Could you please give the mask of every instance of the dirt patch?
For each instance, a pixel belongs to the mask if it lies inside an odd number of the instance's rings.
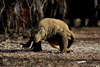
[[[2,41],[3,37],[3,35],[0,35],[0,66],[4,67],[8,66],[7,67],[11,66],[9,67],[73,67],[71,66],[76,67],[100,67],[100,28],[98,27],[93,27],[89,28],[85,27],[86,28],[79,28],[77,29],[73,28],[72,30],[75,34],[76,38],[75,42],[73,44],[70,49],[72,50],[71,53],[63,54],[59,54],[57,49],[53,48],[46,42],[42,43],[42,45],[43,51],[41,52],[34,52],[30,50],[32,49],[23,49],[21,44],[20,46],[20,43],[25,43],[29,40],[27,39],[23,39],[22,37],[16,38],[7,39],[6,41]]]

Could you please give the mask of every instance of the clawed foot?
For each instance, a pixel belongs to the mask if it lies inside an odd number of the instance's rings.
[[[34,48],[30,51],[39,52],[43,50],[41,49],[36,49]]]
[[[29,46],[30,45],[21,43],[20,45],[22,45],[22,48],[29,48]]]
[[[72,49],[71,51],[68,47],[66,51],[64,48],[61,52],[60,50],[60,53],[69,53],[74,51]]]

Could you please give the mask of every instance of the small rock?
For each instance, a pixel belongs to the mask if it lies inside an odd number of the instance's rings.
[[[23,36],[19,36],[18,38],[19,40],[23,39]]]
[[[77,63],[86,63],[86,61],[77,61]]]
[[[95,66],[98,67],[100,67],[100,65]]]

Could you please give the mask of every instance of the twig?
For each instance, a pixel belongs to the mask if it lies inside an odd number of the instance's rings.
[[[0,14],[2,14],[3,10],[4,10],[5,6],[4,0],[3,0],[3,4],[4,6],[1,10]]]

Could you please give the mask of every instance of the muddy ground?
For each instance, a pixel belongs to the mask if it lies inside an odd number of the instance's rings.
[[[3,36],[1,33],[0,38],[0,67],[100,67],[100,27],[85,27],[83,28],[73,28],[72,30],[75,34],[76,38],[75,42],[73,44],[70,49],[73,50],[69,53],[65,54],[59,54],[57,49],[53,48],[46,42],[42,43],[42,45],[43,51],[41,52],[34,52],[29,49],[25,49],[21,47],[23,46],[19,44],[21,43],[26,43],[28,41],[28,37],[27,39],[23,39],[23,37],[19,36],[21,37],[15,38],[10,38],[5,41],[2,41],[4,37]]]

